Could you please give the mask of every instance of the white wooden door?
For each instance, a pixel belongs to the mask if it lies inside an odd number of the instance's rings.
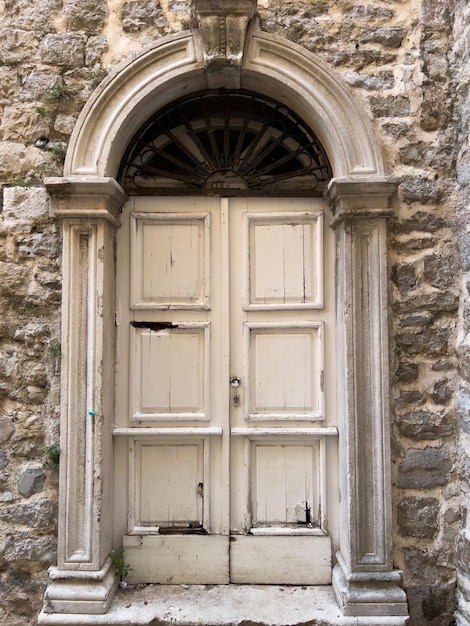
[[[331,577],[331,533],[327,526],[327,502],[336,483],[334,461],[335,412],[334,407],[334,340],[333,251],[321,199],[141,198],[130,199],[118,244],[119,356],[117,379],[116,481],[129,487],[119,495],[117,518],[127,509],[127,526],[122,533],[127,562],[133,567],[132,582],[328,584]]]

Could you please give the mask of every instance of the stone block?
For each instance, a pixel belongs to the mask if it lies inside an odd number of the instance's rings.
[[[431,212],[422,211],[418,211],[407,219],[394,223],[393,230],[396,233],[410,234],[414,231],[429,233],[434,233],[438,230],[446,226],[446,222],[444,218]],[[429,180],[418,177],[405,177],[402,181],[400,188],[405,200],[409,204],[412,202],[420,202],[425,204],[431,201],[431,198],[439,199],[434,194],[435,185]],[[428,184],[432,183],[432,188]],[[428,197],[428,200],[423,199]]]
[[[122,23],[124,32],[138,32],[150,28],[164,29],[168,24],[167,20],[162,14],[160,4],[154,0],[134,0],[129,2],[124,2],[122,9]]]
[[[439,356],[448,354],[448,344],[450,336],[450,330],[443,328],[426,328],[415,332],[410,331],[397,334],[395,340],[400,353],[408,355],[418,355]]]
[[[400,117],[409,116],[411,111],[411,105],[408,96],[402,95],[396,96],[372,96],[370,99],[370,104],[373,116],[376,118],[389,117]]]
[[[396,264],[392,269],[391,276],[393,281],[401,292],[408,292],[416,286],[416,271],[414,265],[407,263],[402,263],[400,264]]]
[[[408,363],[404,362],[399,364],[395,372],[397,382],[402,383],[409,383],[413,382],[417,379],[419,372],[419,365],[416,363]]]
[[[0,29],[0,57],[4,66],[13,66],[25,62],[35,60],[36,58],[38,42],[38,37],[34,32],[9,27]]]
[[[4,67],[0,67],[0,99],[10,99],[16,94],[18,86],[18,76],[16,70]]]
[[[60,251],[58,236],[54,234],[42,233],[36,233],[28,237],[20,238],[17,240],[18,254],[20,258],[32,258],[36,257],[57,258]]]
[[[362,43],[374,43],[379,44],[387,48],[396,48],[400,47],[407,31],[404,28],[392,26],[385,26],[383,27],[373,28],[368,28],[366,32],[362,35],[361,40]]]
[[[401,535],[425,538],[431,538],[435,537],[439,529],[438,517],[439,515],[439,501],[435,498],[427,498],[409,497],[401,501],[397,508],[398,518],[398,528]]]
[[[49,34],[45,36],[41,44],[41,59],[42,63],[60,66],[65,66],[69,67],[80,66],[84,65],[85,45],[85,38],[81,35],[77,33],[69,33]]]
[[[8,561],[37,561],[51,563],[55,561],[56,555],[56,539],[48,535],[42,535],[38,537],[33,536],[27,531],[16,531],[6,538],[3,555],[3,558]]]
[[[426,447],[423,449],[412,448],[407,450],[404,457],[399,464],[397,485],[401,488],[422,489],[427,489],[440,486],[447,484],[450,471],[452,467],[452,463],[446,450],[442,447]]]
[[[391,89],[394,84],[394,78],[393,74],[387,72],[382,74],[370,76],[371,75],[349,72],[346,75],[346,80],[351,86],[368,90],[376,90]]]
[[[32,496],[33,494],[38,493],[43,490],[44,485],[46,478],[44,471],[40,468],[32,469],[34,468],[27,468],[22,474],[18,483],[18,488],[19,492],[22,496],[27,498]]]
[[[101,34],[106,24],[108,16],[108,8],[106,0],[81,0],[77,2],[73,0],[65,0],[64,5],[64,12],[68,25],[71,30],[80,31],[90,34]]]
[[[428,411],[413,411],[397,417],[397,424],[400,434],[404,437],[417,441],[434,440],[444,438],[452,434],[452,426],[448,421],[446,413],[432,413]]]
[[[88,38],[86,46],[86,54],[85,61],[86,65],[91,66],[100,62],[102,54],[108,50],[109,46],[107,38],[103,35],[97,35]]]
[[[4,469],[8,464],[8,457],[7,450],[5,449],[0,449],[0,470]]]
[[[423,261],[423,274],[425,279],[434,287],[441,289],[447,289],[453,286],[455,280],[454,278],[456,274],[453,270],[450,259],[441,255],[433,254],[425,257]]]
[[[57,522],[57,503],[44,498],[31,502],[11,505],[3,507],[0,512],[0,520],[9,524],[20,524],[35,529],[45,529],[50,530],[54,528]]]
[[[407,595],[410,611],[410,624],[418,626],[448,626],[453,623],[453,616],[455,597],[455,582],[443,583],[436,582],[417,586],[410,586],[407,590]]]
[[[15,428],[11,419],[7,417],[2,417],[0,420],[0,443],[6,443],[11,437],[15,431]]]

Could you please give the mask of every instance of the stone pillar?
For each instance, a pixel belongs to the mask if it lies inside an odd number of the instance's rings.
[[[391,213],[391,198],[397,186],[388,179],[333,179],[327,191],[327,199],[333,209],[337,243],[337,261],[338,375],[341,517],[340,550],[333,573],[333,586],[338,603],[346,616],[407,616],[406,596],[400,587],[401,573],[392,569],[391,530],[391,491],[389,413],[389,383],[386,231],[387,218]]]
[[[112,442],[114,381],[115,275],[115,229],[119,224],[117,217],[126,195],[113,178],[47,179],[46,185],[51,197],[51,214],[63,220],[63,266],[61,410],[58,564],[49,571],[51,581],[46,591],[43,613],[103,613],[107,611],[117,585],[109,556],[112,549]]]

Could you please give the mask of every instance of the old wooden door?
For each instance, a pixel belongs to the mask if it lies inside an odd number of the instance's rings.
[[[327,526],[327,500],[335,480],[334,445],[335,425],[333,252],[322,199],[177,198],[134,197],[129,201],[118,243],[118,338],[116,482],[129,485],[119,496],[121,511],[127,510],[127,528],[123,529],[123,543],[134,582],[184,583],[253,583],[326,584],[331,578],[331,535]]]

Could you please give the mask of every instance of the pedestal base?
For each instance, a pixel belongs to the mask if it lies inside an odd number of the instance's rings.
[[[51,582],[45,592],[44,600],[43,613],[72,614],[103,614],[107,612],[113,598],[118,585],[118,581],[113,570],[110,559],[108,559],[100,571],[80,571],[74,570],[64,571],[52,566],[49,571]]]
[[[333,571],[333,588],[336,599],[344,615],[361,617],[374,616],[403,616],[403,624],[405,624],[408,617],[406,595],[399,585],[401,581],[401,573],[397,571],[376,573],[372,572],[356,573],[344,572],[345,568],[340,559]]]

